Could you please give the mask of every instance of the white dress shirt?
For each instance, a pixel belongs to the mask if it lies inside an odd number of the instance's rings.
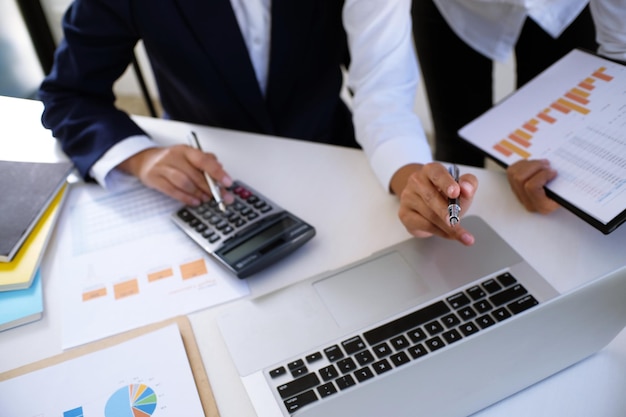
[[[485,56],[494,60],[503,61],[510,57],[522,29],[525,19],[529,17],[554,38],[558,37],[575,19],[589,2],[596,29],[599,46],[598,53],[609,58],[626,61],[626,0],[433,0],[454,32],[470,46]]]
[[[426,163],[432,161],[432,154],[423,128],[414,108],[419,75],[413,44],[410,14],[411,0],[345,0],[343,12],[343,19],[351,55],[351,63],[347,78],[349,87],[354,93],[352,104],[356,138],[364,150],[375,174],[384,188],[388,190],[391,178],[398,169],[410,163]],[[271,20],[271,0],[230,0],[249,53],[261,91],[265,91],[268,70]],[[118,164],[139,151],[156,145],[145,136],[136,136],[127,139],[114,146],[92,167],[91,174],[99,183],[107,188],[114,188],[127,177],[114,169]]]

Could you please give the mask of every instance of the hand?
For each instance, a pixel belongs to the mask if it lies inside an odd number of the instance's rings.
[[[204,171],[217,181],[218,185],[228,187],[233,184],[230,176],[226,173],[214,154],[201,151],[186,145],[177,145],[169,147],[160,147],[147,149],[132,156],[118,165],[119,169],[137,177],[147,186],[157,190],[188,205],[195,206],[211,198],[211,192],[204,176]],[[232,203],[234,197],[229,193],[224,193],[223,197],[226,204]]]
[[[434,235],[459,241],[468,246],[474,244],[474,236],[468,231],[462,227],[462,221],[455,226],[451,225],[448,218],[448,198],[459,198],[459,203],[462,209],[461,214],[469,208],[478,185],[478,179],[473,174],[465,174],[460,177],[458,184],[448,172],[446,167],[439,163],[430,163],[425,165],[416,164],[408,165],[400,169],[392,178],[391,187],[393,192],[400,196],[400,203],[399,215],[400,219],[410,233],[417,237],[428,237]]]
[[[546,196],[544,186],[550,181],[556,177],[557,172],[551,168],[548,160],[543,159],[541,160],[522,160],[510,165],[507,169],[507,176],[512,189],[518,199],[528,211],[547,214],[555,210],[560,206],[557,203]]]

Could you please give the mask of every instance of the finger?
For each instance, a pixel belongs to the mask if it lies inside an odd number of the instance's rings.
[[[209,152],[205,152],[192,148],[192,152],[188,156],[191,164],[197,169],[202,172],[205,172],[220,185],[226,187],[230,187],[233,182],[229,174],[224,169],[222,165],[217,158],[215,154]]]
[[[543,214],[547,214],[557,209],[559,206],[556,202],[547,196],[545,190],[545,185],[550,181],[555,178],[556,172],[549,170],[542,170],[529,179],[524,185],[524,193],[532,212],[535,211]]]

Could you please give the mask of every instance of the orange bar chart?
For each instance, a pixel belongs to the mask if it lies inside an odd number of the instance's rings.
[[[607,74],[605,67],[601,67],[592,72],[591,76],[585,78],[554,101],[548,107],[536,114],[536,116],[522,123],[520,127],[515,129],[504,138],[494,145],[493,149],[506,157],[516,154],[525,159],[529,159],[532,155],[528,148],[531,148],[533,135],[538,133],[541,127],[541,123],[553,124],[558,121],[559,114],[567,115],[573,112],[583,115],[589,114],[591,110],[587,107],[591,102],[591,92],[594,90],[596,81],[610,82],[613,78],[611,75]]]

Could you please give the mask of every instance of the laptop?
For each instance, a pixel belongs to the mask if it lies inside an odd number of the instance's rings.
[[[369,416],[412,416],[465,417],[525,388],[591,355],[609,343],[626,325],[626,266],[561,295],[482,219],[475,216],[466,216],[462,224],[476,236],[476,243],[471,247],[440,238],[422,239],[411,238],[340,269],[315,276],[259,298],[237,302],[217,317],[220,331],[258,416],[343,417],[348,415]]]

